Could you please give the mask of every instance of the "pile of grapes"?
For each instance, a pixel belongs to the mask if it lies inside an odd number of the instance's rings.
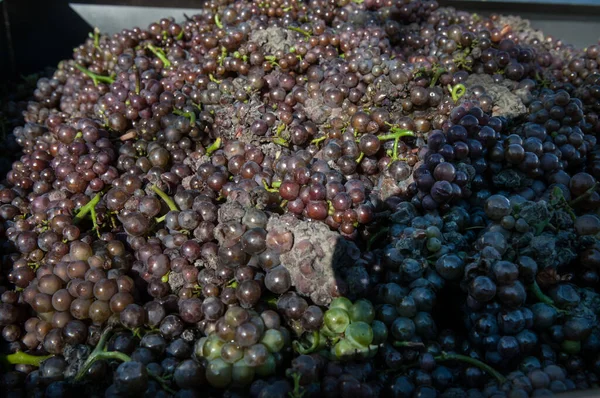
[[[373,397],[520,398],[594,389],[600,382],[600,143],[600,45],[577,49],[531,28],[524,19],[494,15],[488,18],[438,6],[434,0],[204,0],[201,13],[179,22],[169,18],[107,36],[96,30],[53,73],[39,79],[28,100],[3,104],[2,118],[15,126],[2,146],[0,197],[0,395],[7,397],[137,397],[368,398]]]

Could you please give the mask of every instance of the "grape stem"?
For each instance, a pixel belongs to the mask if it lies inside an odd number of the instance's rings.
[[[574,207],[581,202],[586,199],[590,196],[595,192],[599,185],[599,183],[595,183],[595,184],[581,195],[576,198],[572,200],[568,203],[570,207]]]
[[[462,84],[458,84],[453,87],[450,85],[448,85],[448,91],[449,89],[451,95],[454,102],[457,103],[462,96],[466,93],[466,87]]]
[[[439,78],[442,74],[446,72],[446,70],[445,69],[438,66],[434,68],[434,74],[431,81],[430,86],[430,88],[433,88],[437,82]]]
[[[97,48],[95,49],[100,50],[99,42],[100,40],[100,31],[98,27],[95,27],[92,34],[91,32],[89,35],[92,39],[93,37],[94,48]]]
[[[275,132],[275,137],[273,138],[273,142],[281,146],[288,147],[289,145],[288,141],[285,138],[281,137],[281,133],[285,130],[285,126],[286,127],[284,123],[281,123],[277,128]]]
[[[190,121],[190,123],[193,127],[196,123],[196,116],[194,112],[188,111],[184,111],[177,109],[173,109],[172,113],[179,116],[183,116],[189,119]]]
[[[211,82],[219,84],[222,83],[222,80],[216,79],[212,73],[209,74],[209,79]]]
[[[218,14],[215,14],[214,19],[215,24],[219,29],[223,29],[223,25]]]
[[[123,362],[127,362],[131,361],[131,357],[123,353],[116,351],[105,351],[107,341],[113,329],[113,326],[107,326],[103,332],[97,344],[77,373],[75,377],[75,381],[80,381],[84,378],[86,373],[95,362],[99,360],[117,360]],[[175,394],[175,391],[165,384],[165,380],[147,369],[148,375],[159,383],[164,390],[171,394]]]
[[[141,79],[140,75],[139,70],[136,65],[133,65],[132,68],[134,72],[135,76],[135,92],[138,96],[141,90]]]
[[[42,362],[54,356],[53,355],[41,356],[37,356],[20,351],[15,353],[6,355],[0,355],[0,363],[3,363],[7,365],[28,365],[32,366],[39,367]]]
[[[210,146],[206,148],[206,155],[209,156],[214,152],[220,148],[222,140],[219,136]]]
[[[119,360],[125,362],[129,361],[132,359],[125,354],[118,352],[108,352],[104,351],[107,341],[111,333],[113,328],[111,326],[107,326],[104,331],[103,331],[97,344],[84,363],[80,368],[75,377],[75,381],[79,381],[83,378],[94,362],[100,359],[112,359]]]
[[[558,308],[555,303],[553,299],[546,295],[541,289],[539,285],[535,279],[529,286],[529,289],[538,300],[540,302],[549,305],[555,309],[559,312],[564,313],[568,312],[568,311]]]
[[[398,157],[398,145],[400,138],[407,136],[414,137],[414,132],[404,129],[397,127],[399,126],[388,123],[387,124],[390,128],[391,133],[383,135],[378,136],[379,141],[385,141],[394,140],[393,153],[392,157],[395,161]]]
[[[279,192],[279,188],[281,184],[281,182],[273,182],[269,188],[269,186],[266,181],[266,180],[263,179],[262,182],[263,182],[263,186],[266,191],[274,193],[278,193]]]
[[[100,202],[101,193],[98,193],[85,205],[80,208],[78,212],[73,219],[73,224],[75,225],[82,221],[87,214],[92,212],[92,209],[94,209],[92,216],[92,221],[96,229],[97,223],[94,216],[95,214],[95,206]]]
[[[306,393],[303,389],[300,384],[300,381],[302,376],[300,373],[296,372],[292,372],[290,375],[293,380],[294,384],[294,388],[293,391],[288,393],[289,397],[292,398],[303,398]]]
[[[360,164],[363,159],[365,155],[364,152],[361,152],[359,156],[356,161],[357,164]]]
[[[501,384],[506,383],[506,378],[497,371],[490,366],[481,361],[471,357],[463,355],[443,352],[441,355],[434,357],[436,361],[442,362],[447,361],[458,361],[467,363],[476,367],[486,372],[492,376]]]
[[[388,232],[389,228],[387,227],[385,227],[376,232],[368,241],[366,250],[369,251],[370,251],[373,244],[377,241],[384,235]]]
[[[178,207],[177,206],[173,200],[163,191],[155,185],[151,185],[150,187],[152,191],[154,191],[167,205],[171,211],[179,211]]]
[[[311,346],[307,348],[301,343],[297,340],[296,339],[293,343],[293,347],[295,351],[302,355],[306,355],[314,352],[318,349],[320,342],[320,335],[319,331],[314,331],[313,334],[313,340]]]
[[[306,37],[309,38],[312,36],[312,33],[298,27],[290,26],[286,27],[290,30],[300,33]]]
[[[165,53],[162,49],[158,48],[151,44],[147,44],[146,47],[157,57],[162,61],[165,68],[169,68],[171,66],[171,62],[170,61],[167,57]]]
[[[109,84],[113,83],[115,80],[113,77],[109,76],[103,76],[90,71],[90,70],[78,64],[75,64],[75,67],[80,71],[92,79],[94,86],[98,86],[98,82],[101,82]]]
[[[316,145],[330,137],[327,136],[329,135],[324,135],[324,136],[314,139],[309,144]]]
[[[418,342],[400,341],[396,341],[393,343],[394,347],[403,348],[423,348],[425,347],[423,343]]]

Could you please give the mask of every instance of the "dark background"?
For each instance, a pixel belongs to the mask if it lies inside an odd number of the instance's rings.
[[[164,10],[119,9],[119,13],[126,16],[126,27],[137,26],[145,27],[149,23],[156,19],[157,12],[165,16],[173,16],[177,19],[182,19],[184,8],[187,13],[191,9],[199,7],[199,0],[77,0],[73,1],[59,0],[0,0],[0,76],[13,80],[41,70],[47,66],[55,66],[60,60],[71,57],[73,48],[85,40],[86,36],[93,28],[92,24],[114,30],[114,16],[115,6],[164,7]],[[513,0],[516,2],[469,0],[438,0],[441,5],[447,5],[485,15],[496,12],[500,13],[518,15],[531,19],[533,26],[575,45],[581,47],[597,42],[600,35],[600,0]],[[82,8],[90,5],[103,6],[89,11],[86,16],[91,25],[69,5]],[[556,3],[557,1],[565,4],[540,4],[547,2]],[[581,5],[582,3],[594,4],[598,5]]]

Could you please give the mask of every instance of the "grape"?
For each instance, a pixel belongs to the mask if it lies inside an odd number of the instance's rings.
[[[277,365],[274,357],[271,353],[267,357],[266,361],[261,365],[255,368],[255,371],[257,375],[262,376],[267,376],[272,374],[275,373],[276,367]]]
[[[232,381],[238,385],[244,385],[249,384],[253,381],[255,372],[252,366],[249,366],[245,360],[240,360],[233,364],[231,371],[231,377]]]
[[[258,327],[254,324],[250,322],[247,322],[237,327],[235,335],[235,339],[236,343],[242,347],[248,347],[258,342],[260,338],[260,332]]]
[[[282,350],[285,345],[285,341],[284,337],[280,331],[275,329],[266,330],[260,341],[264,345],[268,348],[270,352],[278,352]]]
[[[354,303],[350,309],[349,313],[351,322],[364,322],[368,324],[372,322],[375,317],[375,310],[373,306],[369,301],[365,300],[359,300]]]
[[[222,346],[221,351],[221,357],[224,361],[228,363],[233,364],[243,358],[244,354],[244,350],[241,347],[234,343],[227,343]]]
[[[367,323],[361,321],[351,322],[348,326],[345,331],[345,337],[353,344],[359,347],[368,347],[372,343],[373,339],[373,332],[371,328]]]
[[[145,367],[139,362],[132,361],[130,362],[125,362],[119,365],[115,374],[114,383],[116,390],[122,393],[126,393],[130,394],[136,391],[144,391],[148,381],[148,376]]]
[[[324,325],[330,330],[335,333],[343,333],[346,329],[350,323],[350,318],[347,312],[340,308],[330,308],[324,315]]]
[[[206,378],[209,383],[214,387],[219,388],[223,388],[227,386],[231,383],[232,379],[233,370],[231,365],[227,363],[220,358],[215,358],[217,359],[210,360],[206,368]]]
[[[263,365],[266,361],[269,354],[269,351],[265,345],[261,344],[255,344],[245,349],[244,354],[244,361],[248,366],[255,367]]]
[[[288,271],[285,267],[281,266],[277,266],[269,270],[266,275],[265,280],[265,287],[272,292],[276,294],[282,294],[289,290],[291,286],[291,279],[290,275]]]

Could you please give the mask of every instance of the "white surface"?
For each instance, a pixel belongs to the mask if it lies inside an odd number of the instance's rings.
[[[74,4],[70,2],[69,6],[85,20],[90,26],[99,28],[101,32],[110,34],[119,32],[124,28],[129,28],[136,27],[145,28],[151,23],[159,20],[165,17],[173,17],[178,21],[184,20],[184,13],[189,16],[199,13],[201,9],[195,9],[151,7],[146,7],[109,5]]]

